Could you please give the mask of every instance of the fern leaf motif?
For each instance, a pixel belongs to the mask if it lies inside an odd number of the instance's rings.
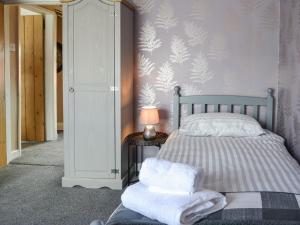
[[[200,53],[199,53],[197,57],[193,60],[190,79],[194,82],[203,84],[205,83],[209,80],[213,78],[212,74],[209,70],[208,67],[208,63],[204,56]]]
[[[174,10],[170,1],[171,0],[164,0],[160,7],[157,15],[155,24],[160,28],[167,29],[167,30],[177,25],[177,20],[174,16]]]
[[[206,18],[208,11],[209,11],[206,6],[207,4],[208,3],[204,3],[198,0],[193,0],[192,4],[190,17],[194,20],[204,20],[202,19]]]
[[[178,36],[173,36],[171,44],[171,49],[172,53],[170,57],[171,62],[176,63],[182,64],[184,62],[188,60],[190,55],[186,46],[183,40],[177,37]]]
[[[143,54],[139,54],[138,57],[138,71],[137,71],[139,76],[141,77],[145,76],[149,76],[154,69],[154,63],[151,62],[149,58],[146,58]]]
[[[160,103],[156,101],[156,94],[154,88],[148,83],[147,83],[143,85],[141,90],[139,94],[139,105],[140,107],[145,106],[150,106],[148,105],[155,106],[156,106]]]
[[[227,51],[225,39],[221,36],[215,36],[212,40],[210,44],[210,46],[208,56],[209,58],[217,61],[221,61],[226,58],[228,57],[228,51]]]
[[[161,47],[161,43],[160,39],[157,39],[156,36],[156,31],[154,27],[151,23],[146,23],[142,26],[139,39],[139,46],[140,50],[146,51],[151,53],[156,49],[160,47]]]
[[[174,72],[169,62],[165,62],[161,67],[158,72],[158,76],[156,77],[156,81],[155,86],[157,90],[162,91],[166,93],[172,90],[173,90],[174,86],[176,86],[177,82],[174,81]]]
[[[188,43],[191,46],[195,46],[201,44],[205,43],[204,42],[207,38],[207,32],[203,30],[200,26],[197,25],[193,22],[185,22],[184,25],[184,29],[185,33],[188,37],[189,38]]]

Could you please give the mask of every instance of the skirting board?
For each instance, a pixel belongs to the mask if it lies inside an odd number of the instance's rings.
[[[87,188],[96,189],[104,187],[106,187],[110,188],[114,190],[122,190],[125,185],[126,185],[127,181],[127,174],[123,179],[119,180],[120,179],[94,179],[90,178],[70,177],[63,177],[62,180],[62,187],[70,187],[79,186]]]
[[[8,162],[10,162],[15,159],[21,156],[21,154],[20,150],[13,150],[10,154],[9,159],[8,157]]]

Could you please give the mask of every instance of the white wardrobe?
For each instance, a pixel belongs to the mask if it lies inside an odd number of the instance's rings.
[[[64,119],[65,126],[64,137],[64,151],[65,173],[61,183],[65,187],[72,187],[78,185],[89,188],[109,187],[113,189],[121,189],[127,181],[127,149],[122,147],[124,138],[134,130],[133,115],[133,10],[129,4],[121,1],[105,0],[78,0],[64,6],[63,16],[64,22]]]

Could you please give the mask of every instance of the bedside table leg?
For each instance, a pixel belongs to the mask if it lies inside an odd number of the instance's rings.
[[[141,164],[144,160],[144,146],[141,146]]]
[[[138,146],[135,146],[135,173],[137,177],[138,175]]]
[[[128,147],[128,179],[127,184],[129,187],[130,181],[130,144]]]

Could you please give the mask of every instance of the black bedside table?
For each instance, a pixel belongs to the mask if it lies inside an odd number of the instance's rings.
[[[130,184],[130,156],[131,146],[135,146],[135,169],[136,177],[138,174],[138,153],[139,149],[141,152],[141,156],[143,162],[144,159],[144,146],[155,146],[159,148],[160,149],[162,144],[164,144],[168,137],[168,134],[161,132],[157,132],[157,134],[155,138],[150,140],[145,140],[143,136],[143,132],[138,132],[130,134],[126,137],[126,141],[128,144],[128,184]]]

